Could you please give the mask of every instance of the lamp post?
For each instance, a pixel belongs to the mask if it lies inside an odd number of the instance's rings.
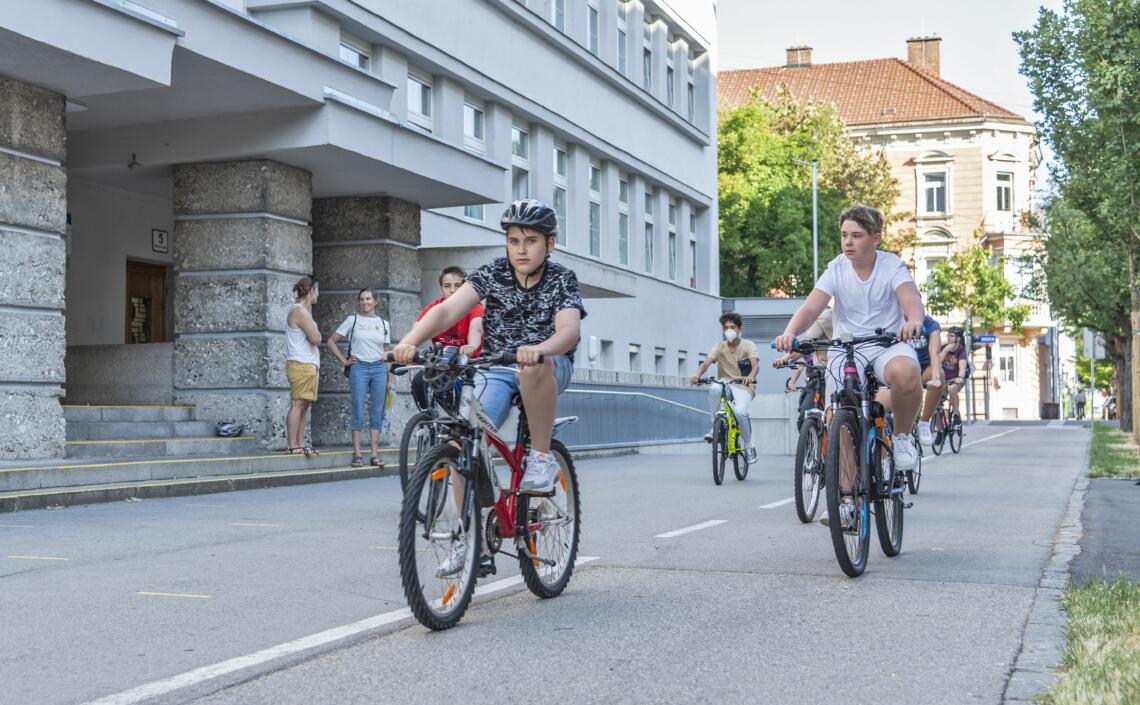
[[[813,226],[812,230],[813,234],[813,273],[814,281],[818,281],[819,277],[819,259],[818,236],[818,200],[817,177],[818,165],[817,161],[805,161],[797,159],[790,160],[795,163],[810,167],[812,172],[812,210]]]

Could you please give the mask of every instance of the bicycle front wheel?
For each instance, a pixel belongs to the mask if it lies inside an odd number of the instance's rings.
[[[714,422],[712,437],[713,435],[712,450],[712,467],[714,483],[719,486],[723,483],[725,468],[725,463],[728,455],[727,444],[727,435],[728,431],[726,422],[723,417],[718,417]]]
[[[749,471],[750,465],[747,459],[746,451],[742,450],[738,450],[733,456],[733,463],[734,475],[738,481],[742,481],[746,479]]]
[[[399,451],[399,473],[402,492],[406,492],[409,476],[418,461],[428,449],[435,445],[435,436],[433,427],[429,422],[433,420],[435,416],[433,412],[425,410],[418,413],[411,418],[405,427],[402,436]]]
[[[431,448],[417,463],[404,496],[400,519],[398,549],[402,584],[410,609],[420,623],[432,630],[445,630],[458,623],[471,602],[475,585],[480,543],[480,514],[474,504],[474,488],[465,488],[462,513],[453,498],[453,476],[459,465],[460,451],[448,443]]]
[[[876,492],[874,502],[876,527],[882,552],[889,557],[897,556],[901,550],[903,531],[903,504],[901,496],[902,483],[895,473],[895,465],[893,455],[890,448],[880,441],[876,441],[871,456],[875,477],[873,481],[881,491]]]
[[[825,487],[830,534],[837,560],[844,573],[851,577],[858,577],[865,569],[869,548],[869,467],[860,461],[861,448],[860,443],[861,432],[857,418],[850,409],[840,409],[835,412],[829,429],[827,458],[824,467]]]
[[[794,474],[795,506],[798,518],[804,523],[812,522],[817,511],[822,478],[821,421],[815,418],[806,418],[800,429],[795,461]]]
[[[954,454],[959,454],[962,446],[963,429],[961,419],[959,414],[955,413],[952,418],[951,428],[949,432],[949,438],[951,449]]]
[[[520,571],[528,588],[539,598],[554,598],[564,590],[571,577],[578,549],[580,510],[579,487],[572,456],[562,443],[552,440],[551,449],[560,467],[552,496],[540,496],[518,495],[518,521],[533,559],[519,552]]]
[[[946,432],[944,418],[944,412],[942,408],[938,408],[934,412],[929,423],[933,436],[933,441],[931,448],[936,456],[941,454],[946,440]]]

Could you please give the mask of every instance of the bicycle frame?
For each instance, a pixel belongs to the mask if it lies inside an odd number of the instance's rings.
[[[738,434],[739,433],[735,413],[732,409],[728,392],[729,383],[718,380],[715,382],[721,386],[720,405],[717,412],[718,415],[724,415],[726,419],[728,429],[727,444],[727,451],[730,457],[738,452],[737,444]]]

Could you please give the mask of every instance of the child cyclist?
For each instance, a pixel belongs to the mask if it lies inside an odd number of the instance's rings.
[[[569,385],[573,370],[573,356],[580,337],[580,320],[586,316],[575,272],[548,259],[555,246],[558,223],[556,212],[548,205],[531,199],[514,202],[503,214],[500,225],[505,232],[507,254],[470,273],[459,290],[424,315],[392,351],[396,361],[407,364],[413,360],[418,346],[461,320],[481,299],[485,301],[483,316],[483,355],[515,352],[518,360],[518,371],[490,370],[480,377],[475,390],[485,412],[498,427],[507,419],[513,395],[522,393],[532,442],[519,492],[540,495],[552,490],[559,466],[549,451],[558,396]]]
[[[804,303],[793,316],[782,335],[776,338],[775,347],[782,352],[790,352],[794,339],[819,317],[829,300],[834,299],[833,328],[836,337],[872,335],[879,328],[896,333],[902,342],[886,348],[874,344],[859,348],[860,376],[867,365],[872,365],[876,376],[891,388],[896,424],[893,436],[894,459],[899,470],[911,470],[917,465],[918,455],[911,429],[918,412],[921,394],[920,369],[915,349],[907,342],[920,335],[925,314],[917,286],[901,259],[895,254],[877,250],[884,224],[882,214],[874,208],[856,205],[845,209],[840,216],[842,253],[831,261]],[[830,378],[840,380],[844,356],[832,350],[829,361]]]

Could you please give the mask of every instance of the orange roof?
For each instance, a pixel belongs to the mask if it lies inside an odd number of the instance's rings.
[[[731,109],[749,101],[753,87],[759,87],[763,98],[772,100],[781,85],[786,87],[798,101],[835,105],[841,121],[850,126],[890,123],[927,122],[945,119],[989,117],[1026,122],[1024,118],[960,87],[924,71],[902,59],[883,59],[823,64],[794,68],[778,67],[721,71],[717,77],[720,109]]]

